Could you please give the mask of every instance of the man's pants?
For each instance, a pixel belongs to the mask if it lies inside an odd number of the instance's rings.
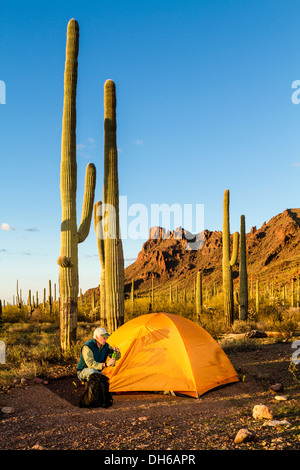
[[[84,369],[80,371],[78,369],[77,374],[78,377],[82,382],[86,382],[91,374],[95,373],[99,373],[102,374],[102,372],[98,370],[90,368],[84,368]]]

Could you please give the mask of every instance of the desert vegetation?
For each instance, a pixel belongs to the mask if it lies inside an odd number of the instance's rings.
[[[35,307],[28,308],[27,304],[2,306],[1,323],[1,338],[6,344],[7,355],[6,364],[1,365],[0,374],[0,383],[4,386],[8,386],[14,380],[23,378],[45,377],[62,373],[75,373],[81,347],[84,342],[90,338],[95,327],[100,325],[100,301],[95,301],[95,297],[92,293],[89,298],[81,294],[78,299],[78,316],[77,337],[76,342],[66,351],[62,351],[60,343],[60,330],[59,303],[51,298]],[[146,314],[152,311],[159,311],[177,314],[194,321],[199,324],[211,334],[221,345],[225,350],[250,349],[257,347],[256,343],[246,337],[245,333],[255,330],[267,332],[265,340],[270,343],[292,341],[298,337],[300,325],[300,308],[280,302],[266,296],[260,295],[259,312],[257,308],[257,297],[250,298],[247,321],[239,318],[239,304],[235,301],[233,322],[230,326],[224,321],[223,308],[223,294],[216,289],[204,289],[203,303],[200,315],[197,309],[197,296],[194,289],[177,291],[170,299],[170,292],[158,293],[154,289],[146,296],[139,296],[133,292],[124,302],[125,312],[124,318],[125,322],[137,316]],[[299,365],[294,368],[296,375]]]
[[[252,264],[250,275],[248,259],[250,252],[247,242],[245,215],[240,217],[240,232],[230,233],[229,189],[225,189],[223,203],[223,228],[221,242],[215,244],[222,256],[201,265],[195,253],[183,262],[182,278],[177,280],[173,266],[168,272],[163,251],[156,248],[152,269],[144,276],[141,270],[128,276],[126,286],[123,249],[119,223],[119,192],[116,111],[116,85],[111,79],[104,83],[104,173],[103,200],[95,202],[96,182],[96,167],[92,162],[87,165],[81,222],[77,228],[76,191],[77,187],[76,142],[76,110],[77,62],[79,39],[79,25],[74,18],[68,23],[64,83],[64,103],[62,129],[60,185],[62,213],[61,230],[61,248],[57,263],[59,267],[59,293],[50,281],[42,300],[34,289],[22,293],[18,280],[16,295],[10,305],[4,300],[0,301],[0,337],[6,347],[6,362],[0,365],[0,382],[2,390],[9,390],[12,384],[33,379],[45,380],[65,375],[76,376],[76,368],[82,345],[90,339],[96,326],[104,326],[112,333],[125,322],[135,317],[153,312],[162,312],[176,314],[195,322],[205,329],[232,357],[238,351],[254,351],[258,344],[251,338],[261,338],[265,344],[286,343],[298,338],[300,333],[300,291],[298,266],[288,281],[274,282],[274,277],[267,278],[266,270],[254,270]],[[78,270],[78,244],[83,242],[89,234],[93,216],[101,270],[100,285],[84,293],[80,290],[80,278]],[[295,383],[299,384],[299,364],[292,363],[288,369]],[[265,268],[278,255],[278,251],[270,250],[264,263]],[[256,236],[252,248],[259,245],[263,237]],[[173,248],[167,254],[173,262],[175,257]],[[219,277],[211,278],[211,274],[215,275],[217,263],[219,267]],[[142,258],[147,259],[147,250],[143,248]],[[185,240],[180,240],[181,248],[186,249]],[[159,259],[163,271],[156,270]],[[244,380],[245,375],[241,372],[240,379]]]
[[[179,282],[164,282],[163,278],[152,269],[148,291],[139,287],[141,279],[130,276],[130,293],[126,289],[122,240],[120,236],[118,162],[116,108],[116,86],[112,80],[107,80],[104,85],[104,171],[103,200],[95,202],[96,170],[94,163],[87,164],[81,223],[77,229],[76,190],[77,186],[76,141],[76,95],[78,70],[79,26],[75,19],[70,19],[67,28],[65,70],[64,77],[64,100],[62,126],[60,184],[62,214],[61,231],[61,250],[57,262],[59,266],[59,293],[52,294],[51,280],[47,297],[45,288],[43,302],[33,295],[34,290],[29,291],[26,306],[17,280],[17,292],[12,305],[6,305],[4,300],[0,306],[3,324],[28,320],[30,324],[47,321],[54,326],[59,322],[61,358],[67,355],[77,344],[77,321],[99,322],[112,332],[133,316],[156,311],[163,311],[182,315],[201,324],[216,338],[237,328],[237,320],[240,327],[247,328],[256,323],[268,323],[271,330],[282,328],[289,322],[292,330],[298,330],[291,325],[298,321],[299,293],[299,276],[296,288],[293,277],[288,297],[287,286],[275,287],[273,281],[263,285],[257,272],[249,278],[245,215],[241,215],[240,231],[230,235],[229,189],[225,189],[223,203],[222,262],[221,266],[222,284],[210,281],[206,275],[215,269],[196,265],[196,272],[184,285]],[[101,269],[100,286],[96,294],[96,289],[91,289],[83,295],[79,290],[80,278],[78,270],[78,243],[82,243],[88,236],[93,214]],[[188,271],[192,263],[188,258],[184,267]],[[185,240],[180,241],[184,250]],[[160,252],[161,258],[164,263],[164,254]],[[260,238],[256,238],[256,245],[260,243]]]

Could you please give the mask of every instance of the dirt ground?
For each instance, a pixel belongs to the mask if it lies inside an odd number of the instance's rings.
[[[11,413],[0,412],[0,450],[125,450],[129,451],[148,450],[190,451],[205,450],[300,450],[299,415],[300,384],[294,378],[289,369],[292,352],[291,343],[262,344],[257,339],[257,351],[237,352],[228,356],[238,373],[241,381],[207,393],[199,399],[155,393],[113,394],[114,405],[107,409],[83,409],[78,406],[79,398],[84,389],[74,373],[55,378],[48,378],[48,384],[28,381],[28,385],[18,385],[0,394],[0,407],[12,407]],[[255,420],[252,415],[253,406],[258,404],[267,405],[274,413],[273,420],[281,421],[286,420],[289,424],[266,425],[266,420]],[[235,445],[234,438],[240,428],[247,428],[255,431],[255,441]],[[284,389],[274,394],[268,387],[280,382]],[[286,397],[286,400],[278,400],[278,395]]]

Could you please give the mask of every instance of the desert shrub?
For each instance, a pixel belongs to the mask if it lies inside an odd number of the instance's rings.
[[[278,331],[282,333],[286,338],[290,338],[293,337],[299,328],[299,323],[296,318],[291,315],[289,315],[281,321],[278,325]]]
[[[259,313],[259,317],[260,321],[265,320],[270,320],[274,322],[275,323],[281,322],[283,318],[284,314],[284,308],[280,305],[273,305],[265,303],[260,306]]]
[[[252,330],[253,329],[255,329],[256,325],[254,322],[239,320],[235,320],[231,328],[233,333],[245,333]]]
[[[50,371],[53,367],[60,367],[63,365],[75,365],[79,359],[81,348],[84,342],[91,338],[94,328],[99,324],[83,323],[78,323],[77,334],[77,343],[71,347],[69,351],[63,354],[60,349],[60,338],[59,325],[52,323],[2,323],[0,333],[0,339],[5,342],[6,348],[6,364],[0,364],[0,386],[10,383],[13,379],[17,379],[23,377],[30,378],[48,375]]]
[[[300,384],[300,363],[295,364],[291,359],[288,370],[292,374],[294,381]]]
[[[224,332],[224,322],[220,320],[212,320],[212,318],[203,317],[199,323],[201,327],[203,327],[213,338],[217,340]]]
[[[28,317],[28,313],[23,306],[20,310],[17,306],[9,306],[2,309],[2,322],[7,323],[7,322],[12,323],[16,323],[25,322]]]
[[[257,343],[255,342],[250,339],[241,338],[237,338],[231,339],[224,337],[219,342],[219,343],[223,350],[227,353],[231,353],[245,351],[252,351],[257,349]]]

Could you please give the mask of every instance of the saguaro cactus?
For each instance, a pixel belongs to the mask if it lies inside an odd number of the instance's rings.
[[[256,283],[256,313],[259,313],[260,305],[260,298],[259,281],[257,278]]]
[[[290,306],[293,307],[294,307],[295,301],[295,296],[294,283],[294,279],[292,279],[291,282],[291,295]]]
[[[99,200],[95,206],[95,224],[97,225],[96,232],[98,240],[98,248],[101,266],[100,296],[103,291],[101,284],[105,285],[104,302],[101,300],[101,306],[105,301],[103,324],[112,332],[124,323],[124,262],[123,249],[120,231],[119,212],[118,158],[116,132],[116,96],[115,83],[111,80],[106,80],[104,87],[104,176],[103,199],[103,208]],[[99,236],[103,238],[103,242],[99,240]],[[103,209],[103,213],[98,211]]]
[[[28,307],[28,313],[31,314],[33,310],[32,301],[31,294],[31,290],[29,290],[28,297],[27,305]]]
[[[60,255],[57,261],[60,267],[59,272],[60,304],[60,327],[61,347],[63,351],[67,350],[76,340],[77,314],[77,305],[79,284],[78,275],[78,243],[83,242],[89,233],[93,206],[96,176],[95,166],[91,163],[87,165],[85,183],[85,190],[81,222],[77,231],[76,197],[77,185],[76,140],[76,99],[77,77],[77,62],[79,42],[79,28],[76,20],[72,19],[68,22],[64,84],[64,101],[62,127],[61,156],[61,175],[60,186],[62,210],[61,239]]]
[[[52,297],[51,280],[49,280],[49,293],[48,298],[49,310],[49,314],[52,315],[52,308],[53,304]]]
[[[135,296],[134,287],[135,289],[134,283],[134,279],[132,279],[131,286],[131,302],[132,312],[134,312],[135,300]]]
[[[240,305],[239,303],[240,320],[246,321],[248,314],[248,282],[247,269],[246,250],[246,246],[245,223],[245,216],[241,214],[240,221],[240,264],[239,268],[240,286]]]
[[[199,271],[197,272],[196,283],[196,290],[195,294],[196,302],[196,311],[198,319],[199,320],[202,313],[203,304],[202,293],[202,275],[201,271]]]
[[[224,194],[223,207],[223,260],[222,264],[223,276],[223,289],[224,309],[225,321],[228,326],[232,325],[233,321],[234,307],[233,291],[232,268],[235,264],[237,260],[238,253],[239,237],[239,233],[237,232],[234,233],[233,242],[233,247],[232,256],[230,259],[230,234],[229,211],[229,191],[230,190],[226,189]]]
[[[94,227],[96,232],[98,252],[101,266],[100,285],[100,320],[101,324],[107,326],[105,314],[105,262],[104,245],[104,241],[102,223],[103,217],[102,210],[103,206],[101,201],[97,201],[97,202],[94,206]]]

